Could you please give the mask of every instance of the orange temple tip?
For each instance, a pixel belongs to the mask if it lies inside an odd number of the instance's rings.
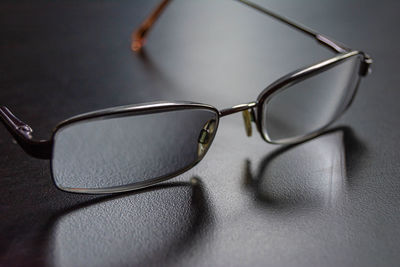
[[[146,31],[147,33],[146,29],[147,28],[143,29],[144,27],[142,26],[132,34],[131,43],[131,50],[135,52],[139,52],[143,47],[145,44],[146,39],[145,37]]]
[[[144,40],[140,39],[134,39],[131,44],[131,50],[135,52],[140,52],[142,49],[144,45]]]
[[[141,51],[141,50],[145,44],[147,34],[153,25],[166,7],[170,0],[163,0],[151,14],[147,17],[139,28],[132,34],[131,49],[132,51],[137,52]]]

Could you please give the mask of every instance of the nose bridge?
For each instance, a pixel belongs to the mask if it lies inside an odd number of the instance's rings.
[[[240,112],[242,112],[244,125],[245,127],[246,134],[249,138],[252,134],[252,126],[251,121],[255,122],[255,114],[254,109],[257,105],[257,103],[255,102],[249,102],[251,103],[237,105],[230,108],[224,109],[220,111],[220,115],[221,117],[229,115]]]
[[[251,103],[243,104],[236,105],[230,108],[222,109],[220,112],[220,117],[222,117],[236,113],[244,111],[255,108],[257,106],[257,102],[249,102]]]

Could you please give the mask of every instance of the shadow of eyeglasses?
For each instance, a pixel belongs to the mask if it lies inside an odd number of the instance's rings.
[[[256,169],[255,173],[252,173],[250,160],[245,160],[244,175],[244,187],[252,193],[255,201],[259,204],[275,210],[310,209],[336,205],[355,181],[353,177],[357,170],[357,162],[366,149],[365,145],[357,138],[351,128],[342,126],[327,131],[315,138],[301,143],[282,147],[266,155],[261,161]]]
[[[195,177],[186,182],[168,182],[137,191],[113,195],[104,196],[81,203],[69,208],[61,210],[50,217],[47,223],[43,225],[40,238],[35,246],[42,249],[42,254],[47,262],[42,264],[55,265],[63,265],[72,263],[79,264],[87,257],[80,257],[82,253],[89,256],[96,254],[97,261],[112,262],[122,255],[126,256],[123,260],[135,260],[139,265],[143,254],[150,257],[145,257],[147,262],[167,262],[173,258],[168,256],[184,253],[194,245],[199,243],[204,235],[212,229],[212,221],[213,215],[206,192],[200,178]],[[146,202],[145,209],[143,198],[140,202],[139,195],[151,192],[144,200],[152,200],[157,204]],[[169,189],[180,192],[179,197],[173,194],[169,197],[163,192]],[[151,236],[160,231],[167,232],[157,238]],[[165,215],[177,213],[179,218],[170,217]],[[154,241],[165,243],[161,248]],[[125,242],[127,246],[117,247]],[[162,219],[163,223],[157,222],[158,218]],[[92,245],[82,245],[92,241]],[[175,235],[169,235],[168,232],[175,232]],[[117,233],[124,233],[121,237]],[[157,197],[157,191],[161,192]],[[157,245],[156,249],[151,245]],[[103,252],[98,255],[99,250]]]

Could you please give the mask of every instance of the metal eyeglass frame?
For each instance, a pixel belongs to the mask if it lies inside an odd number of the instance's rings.
[[[361,57],[359,76],[366,76],[370,71],[372,60],[370,56],[363,52],[351,49],[323,35],[253,3],[245,0],[235,0],[276,19],[312,37],[322,45],[338,54],[332,58],[292,72],[274,82],[261,92],[256,101],[239,105],[229,108],[218,110],[214,107],[206,104],[187,102],[156,102],[110,108],[75,116],[60,123],[55,127],[49,140],[38,140],[33,137],[31,127],[19,119],[5,106],[0,107],[0,119],[10,133],[26,153],[36,158],[45,159],[52,159],[54,144],[54,137],[58,130],[74,123],[90,120],[103,119],[113,117],[141,115],[145,114],[195,108],[213,110],[217,115],[217,119],[214,132],[206,150],[192,165],[162,177],[135,184],[103,189],[72,189],[60,188],[56,185],[60,190],[78,193],[116,193],[143,188],[174,177],[193,167],[203,158],[212,142],[219,123],[219,118],[235,113],[242,112],[250,118],[245,123],[247,134],[251,134],[251,121],[255,123],[258,131],[263,139],[268,143],[281,144],[290,144],[303,141],[318,135],[332,123],[347,109],[354,97],[354,93],[348,106],[341,110],[335,118],[319,129],[304,136],[289,139],[284,142],[275,142],[269,139],[263,130],[262,123],[263,116],[261,107],[276,93],[291,85],[327,70],[347,59],[354,57]],[[172,0],[163,0],[132,35],[131,50],[138,52],[143,48],[148,33],[167,5]]]

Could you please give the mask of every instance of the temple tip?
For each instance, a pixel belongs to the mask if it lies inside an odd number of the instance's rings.
[[[142,49],[145,43],[145,40],[143,39],[133,39],[131,43],[131,50],[134,52],[140,52]]]
[[[144,47],[146,40],[146,35],[148,31],[148,25],[145,24],[141,26],[137,30],[132,33],[131,40],[131,50],[135,52],[140,52],[143,47]]]
[[[163,0],[150,15],[146,18],[142,24],[137,30],[133,32],[132,37],[131,46],[131,50],[135,52],[140,52],[145,44],[146,40],[146,37],[149,31],[158,18],[171,0]]]

